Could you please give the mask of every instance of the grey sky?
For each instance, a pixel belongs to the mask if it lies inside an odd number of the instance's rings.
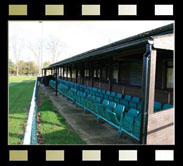
[[[35,58],[31,51],[27,48],[27,44],[31,42],[35,45],[42,39],[42,23],[43,25],[43,37],[44,45],[46,46],[49,36],[53,36],[60,40],[62,47],[62,51],[61,55],[58,60],[66,59],[67,58],[89,50],[95,48],[117,41],[130,36],[162,26],[169,24],[174,22],[172,21],[44,21],[40,24],[39,21],[9,21],[9,57],[14,61],[12,48],[11,47],[11,41],[15,39],[15,38],[19,40],[21,44],[22,49],[21,56],[20,60],[28,61],[35,60]],[[42,55],[43,53],[43,61],[50,61],[50,53],[43,45]]]

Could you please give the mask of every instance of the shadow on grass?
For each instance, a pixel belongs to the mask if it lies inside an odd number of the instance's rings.
[[[36,81],[34,80],[26,80],[22,81],[19,81],[15,82],[17,81],[9,83],[9,86],[11,86],[24,83],[31,83]]]
[[[71,145],[77,144],[81,144],[86,145],[86,143],[82,140],[81,140],[80,136],[76,135],[72,130],[65,129],[54,131],[54,128],[53,131],[52,131],[48,133],[41,134],[41,137],[44,138],[44,143],[39,143],[42,144],[57,144],[61,145],[66,144],[73,144]]]
[[[22,144],[22,139],[23,141],[24,134],[20,134],[16,133],[18,134],[12,133],[10,131],[9,136],[10,139],[11,137],[11,142],[9,139],[9,145],[13,145]],[[15,141],[15,140],[19,140],[20,141]],[[12,143],[15,142],[17,143]]]

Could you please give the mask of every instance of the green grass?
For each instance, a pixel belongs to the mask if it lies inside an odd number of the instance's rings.
[[[24,76],[13,76],[9,77],[9,120],[8,124],[9,136],[9,140],[8,142],[10,145],[15,144],[22,144],[24,133],[28,116],[29,109],[31,100],[36,77]]]
[[[45,96],[45,95],[41,89],[39,89],[39,104],[40,102],[39,113],[41,118],[39,128],[39,130],[43,139],[43,143],[40,144],[86,144],[80,137],[80,136],[71,129],[67,124],[64,118],[60,115],[59,115],[57,110],[47,96]]]

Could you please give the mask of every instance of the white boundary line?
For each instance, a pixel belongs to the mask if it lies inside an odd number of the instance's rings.
[[[23,144],[26,145],[30,145],[31,141],[32,126],[34,111],[35,113],[36,101],[35,96],[37,83],[37,79],[36,79],[33,93],[30,107],[28,119],[25,132],[24,137]]]

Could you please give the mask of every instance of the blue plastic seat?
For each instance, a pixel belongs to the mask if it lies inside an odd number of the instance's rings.
[[[130,101],[131,101],[131,99],[132,97],[128,95],[125,95],[124,99]]]
[[[106,114],[105,113],[104,109],[108,104],[109,106],[109,100],[104,99],[102,102],[102,104],[98,104],[97,107],[97,112],[98,112],[100,116],[105,117]]]
[[[125,109],[125,106],[120,104],[117,104],[117,105],[114,111],[115,112],[118,119],[119,120],[122,118],[121,115],[122,117],[121,113],[124,113]]]
[[[95,102],[96,96],[92,95],[91,99],[88,101],[88,107],[91,112],[93,108],[93,103]]]
[[[115,107],[114,112],[108,111],[109,119],[112,123],[118,126],[119,129],[121,126],[122,121],[124,113],[125,107],[125,106],[119,104]]]
[[[114,98],[112,96],[108,96],[107,99],[110,101],[114,101]]]
[[[92,95],[90,94],[89,93],[85,99],[85,107],[89,108],[89,102],[91,99]]]
[[[137,103],[137,104],[140,103],[140,98],[138,97],[133,97],[132,100],[132,102]]]
[[[123,121],[122,126],[126,131],[131,132],[132,130],[132,126],[135,118],[138,116],[139,112],[138,110],[132,108],[131,107],[127,113],[126,111]]]
[[[134,123],[132,127],[132,134],[138,138],[139,140],[140,136],[140,128],[141,120],[141,116],[137,116],[134,121]]]
[[[93,104],[92,111],[93,111],[97,114],[98,114],[97,109],[97,105],[100,104],[101,104],[101,98],[100,97],[96,97],[95,100],[95,102]]]
[[[102,93],[101,93],[100,92],[98,98],[99,96],[102,100],[104,97]]]
[[[111,92],[110,91],[106,91],[106,96],[110,96]]]
[[[138,109],[141,113],[142,111],[142,105],[141,104],[137,104],[137,111]]]
[[[110,96],[114,99],[116,96],[116,92],[111,92],[111,95]]]
[[[130,101],[129,104],[129,108],[132,108],[137,109],[137,103],[133,102]]]
[[[106,104],[105,111],[112,111],[113,112],[116,106],[116,103],[114,102],[110,102],[107,106]]]
[[[85,102],[86,94],[84,91],[81,95],[80,103],[83,108],[85,106]]]
[[[162,104],[159,102],[155,101],[154,104],[154,112],[157,112],[161,110]]]
[[[102,90],[101,89],[97,89],[97,90],[98,93],[102,93]]]
[[[173,105],[169,104],[164,104],[162,109],[164,110],[168,109],[173,108]]]
[[[120,102],[121,104],[122,96],[124,96],[120,93],[117,93],[115,98],[114,99],[115,102],[119,104]]]
[[[127,100],[122,99],[120,104],[125,106],[125,111],[128,111],[129,107],[129,101]]]
[[[102,89],[101,92],[103,95],[104,97],[106,93],[106,91]]]

